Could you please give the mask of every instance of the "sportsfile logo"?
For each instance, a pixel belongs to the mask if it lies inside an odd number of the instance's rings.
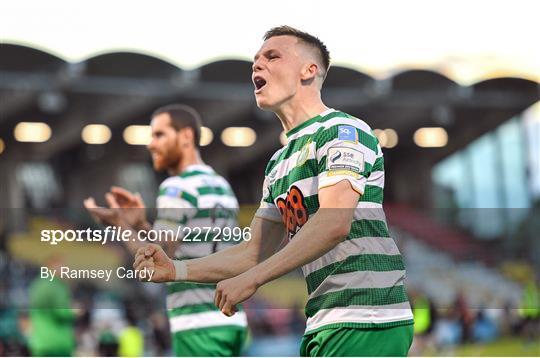
[[[74,230],[42,230],[41,233],[40,241],[49,243],[52,245],[57,245],[61,242],[101,242],[102,245],[108,242],[112,242],[116,241],[121,242],[126,242],[131,240],[132,233],[131,230],[122,230],[122,228],[114,226],[108,226],[103,230],[93,230],[89,228],[84,230],[80,229]]]
[[[136,231],[114,226],[109,226],[102,230],[93,230],[89,228],[84,230],[42,230],[40,240],[51,245],[57,245],[62,242],[98,242],[103,245],[109,242],[127,242],[132,241],[147,242],[166,242],[170,241],[197,242],[232,242],[247,241],[251,240],[251,228],[247,227],[243,228],[239,227],[220,227],[216,226],[212,227],[197,227],[177,226],[176,230],[170,229],[156,229]]]

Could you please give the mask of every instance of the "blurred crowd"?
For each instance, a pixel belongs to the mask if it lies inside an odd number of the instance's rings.
[[[433,300],[421,292],[415,291],[409,292],[415,321],[415,338],[410,352],[411,356],[431,355],[436,352],[446,352],[451,355],[456,348],[465,344],[490,343],[502,338],[517,338],[524,342],[527,348],[540,354],[540,329],[539,288],[535,281],[530,281],[525,287],[523,297],[519,307],[514,307],[510,304],[500,308],[476,307],[467,302],[467,296],[462,292],[458,292],[453,304],[449,307],[437,307]]]

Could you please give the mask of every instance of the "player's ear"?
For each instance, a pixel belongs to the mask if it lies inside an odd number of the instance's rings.
[[[189,143],[194,143],[194,139],[195,137],[193,129],[189,127],[185,127],[185,128],[180,129],[178,133],[179,135],[179,139],[181,140],[182,144],[184,147],[189,145]]]
[[[306,81],[311,80],[315,78],[318,72],[318,65],[314,63],[308,63],[303,66],[301,74],[301,80]]]

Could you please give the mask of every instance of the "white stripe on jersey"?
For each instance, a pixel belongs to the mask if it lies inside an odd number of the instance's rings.
[[[370,324],[371,323],[378,324],[413,319],[412,313],[409,302],[379,306],[349,306],[346,308],[321,309],[312,317],[307,319],[306,330],[306,334],[313,330],[326,325],[339,322],[364,323]]]
[[[177,332],[192,329],[231,325],[243,327],[247,326],[247,319],[244,311],[238,312],[229,318],[219,311],[209,311],[200,313],[181,315],[169,318],[171,332]]]

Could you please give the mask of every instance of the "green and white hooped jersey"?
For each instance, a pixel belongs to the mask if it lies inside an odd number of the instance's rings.
[[[312,333],[321,329],[339,327],[375,328],[411,324],[413,317],[404,285],[405,270],[402,258],[394,240],[390,237],[382,205],[383,200],[384,172],[383,156],[378,140],[366,123],[345,113],[330,109],[287,132],[288,144],[274,154],[266,167],[262,201],[256,216],[284,222],[291,241],[297,232],[319,208],[318,192],[321,188],[333,185],[343,180],[348,180],[354,190],[361,194],[347,238],[326,254],[301,268],[307,283],[309,296],[305,310],[307,317],[306,333]]]
[[[204,236],[209,228],[234,228],[237,224],[238,202],[228,182],[207,165],[191,165],[180,175],[167,178],[160,186],[157,201],[157,217],[153,229],[158,230],[172,230],[182,234],[176,243],[177,247],[175,253],[176,259],[183,259],[203,257],[235,244],[235,241],[213,241],[214,233]],[[214,327],[232,326],[244,329],[247,325],[245,311],[240,311],[231,317],[226,316],[220,312],[214,303],[215,284],[200,284],[185,282],[167,283],[167,306],[171,331],[176,332],[203,328],[210,329]]]

